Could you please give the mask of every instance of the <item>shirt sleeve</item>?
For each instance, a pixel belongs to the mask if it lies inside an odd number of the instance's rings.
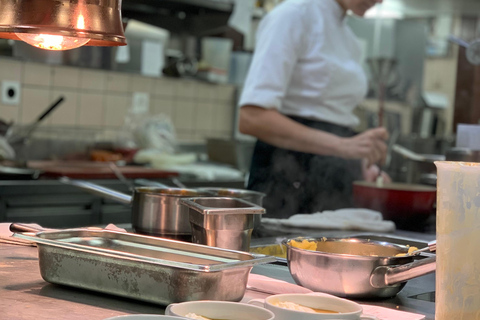
[[[298,60],[306,46],[305,41],[307,30],[305,27],[305,17],[301,6],[287,5],[285,3],[276,8],[267,15],[260,24],[257,33],[255,52],[244,85],[241,97],[239,103],[240,106],[249,105],[255,105],[260,107],[280,109],[291,78],[292,73]]]

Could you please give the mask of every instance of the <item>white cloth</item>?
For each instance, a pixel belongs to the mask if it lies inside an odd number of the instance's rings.
[[[394,222],[386,220],[383,220],[382,213],[368,209],[360,208],[347,208],[333,211],[327,211],[309,214],[296,214],[287,219],[277,219],[262,217],[262,224],[279,225],[287,227],[336,230],[355,230],[381,232],[394,232],[396,227]]]
[[[351,112],[364,99],[367,88],[367,79],[360,62],[362,54],[359,42],[345,21],[343,10],[335,0],[287,0],[273,9],[262,21],[257,32],[256,46],[254,55],[239,104],[241,106],[249,104],[267,108],[275,108],[284,114],[328,122],[352,128],[358,124],[358,118]]]

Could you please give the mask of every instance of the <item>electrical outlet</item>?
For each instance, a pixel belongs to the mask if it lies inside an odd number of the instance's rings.
[[[1,94],[2,104],[9,105],[18,105],[20,104],[20,100],[21,90],[20,82],[16,81],[11,81],[5,80],[1,82]]]
[[[134,92],[132,98],[132,104],[131,108],[132,112],[137,114],[146,113],[149,111],[149,98],[150,98],[148,93],[140,92]]]

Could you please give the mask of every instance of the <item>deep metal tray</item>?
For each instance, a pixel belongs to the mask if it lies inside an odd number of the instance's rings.
[[[166,305],[170,303],[195,300],[213,300],[240,301],[245,293],[249,273],[253,265],[274,262],[274,257],[211,247],[178,241],[115,231],[80,229],[71,229],[67,230],[33,233],[15,233],[14,236],[37,243],[38,248],[40,272],[44,280],[51,283],[66,285]]]

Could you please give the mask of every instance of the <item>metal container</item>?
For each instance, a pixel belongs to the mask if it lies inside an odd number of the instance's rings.
[[[181,199],[180,202],[188,208],[192,230],[192,242],[223,248],[244,251],[249,251],[251,236],[253,229],[254,215],[265,214],[265,209],[243,200],[235,198],[219,197],[210,197],[208,198],[193,198]]]
[[[473,162],[480,162],[480,150],[472,150],[467,148],[463,148],[455,147],[457,148],[452,148],[446,151],[446,158],[443,160],[450,161]]]
[[[282,243],[287,246],[287,259],[290,272],[296,283],[317,292],[329,293],[338,296],[356,299],[387,298],[394,296],[403,288],[407,280],[436,271],[435,256],[417,260],[411,256],[397,256],[395,255],[408,252],[408,247],[365,239],[325,238],[314,238],[308,239],[301,238],[286,240]],[[314,241],[316,245],[316,251],[297,248],[291,245],[292,240],[303,241]]]
[[[203,187],[201,188],[196,188],[199,190],[209,192],[216,196],[221,197],[229,197],[242,199],[248,202],[255,204],[256,206],[263,207],[263,198],[267,195],[260,192],[249,190],[241,189],[225,188]],[[254,215],[254,229],[260,228],[261,223],[261,215]]]
[[[85,181],[61,178],[61,181],[80,188],[84,190],[121,203],[132,205],[132,226],[136,232],[149,235],[162,236],[185,240],[190,240],[192,232],[189,217],[189,209],[179,203],[181,198],[202,197],[212,196],[207,192],[194,189],[172,188],[144,187],[140,187],[134,188],[133,197],[129,195],[113,190]]]
[[[115,231],[82,229],[65,230],[34,233],[15,233],[14,236],[37,243],[38,248],[40,272],[44,280],[48,282],[101,292],[163,305],[178,302],[197,300],[213,300],[240,301],[244,295],[249,274],[253,265],[274,262],[273,257],[211,247],[178,241]]]

